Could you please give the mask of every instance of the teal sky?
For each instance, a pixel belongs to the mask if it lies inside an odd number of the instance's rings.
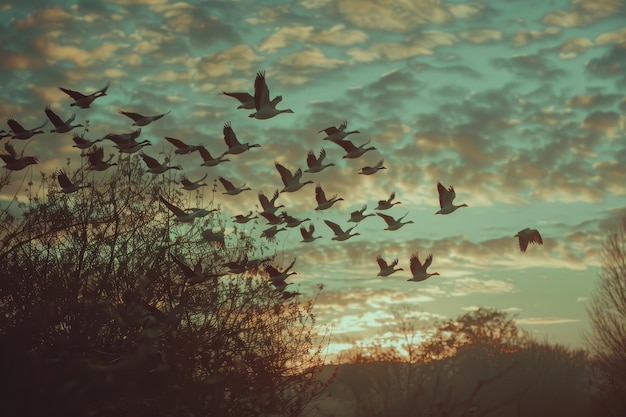
[[[214,168],[201,167],[198,154],[174,157],[192,181],[208,173],[210,182],[221,174],[237,184],[245,182],[253,189],[237,196],[223,196],[220,184],[215,199],[228,216],[258,209],[257,192],[272,193],[283,186],[272,162],[305,169],[306,151],[325,149],[335,166],[317,174],[305,174],[304,179],[321,183],[328,195],[338,194],[345,200],[321,213],[315,211],[314,184],[278,198],[292,216],[310,218],[322,239],[303,245],[297,228],[277,234],[276,255],[287,266],[296,255],[294,285],[306,299],[315,296],[319,283],[325,286],[314,307],[320,324],[333,325],[332,350],[354,341],[391,343],[394,337],[386,325],[393,309],[403,304],[413,305],[426,318],[451,318],[482,305],[515,313],[520,325],[551,342],[582,347],[581,331],[588,327],[585,308],[598,276],[602,241],[624,209],[626,145],[624,138],[626,115],[626,5],[622,0],[497,1],[375,0],[226,1],[111,0],[107,1],[5,1],[0,8],[0,117],[14,117],[28,128],[44,122],[47,104],[67,119],[75,109],[59,86],[89,93],[111,82],[107,97],[96,100],[90,109],[76,109],[78,123],[90,122],[89,139],[135,130],[118,109],[153,115],[171,110],[167,117],[143,128],[141,138],[152,141],[145,153],[161,158],[172,150],[164,135],[203,145],[214,155],[225,151],[221,126],[230,120],[239,140],[263,145]],[[27,143],[27,153],[41,160],[32,170],[13,173],[13,186],[1,191],[2,205],[14,197],[23,176],[39,178],[39,171],[51,173],[71,159],[70,171],[80,169],[80,155],[68,134],[45,133]],[[394,190],[401,203],[385,213],[415,221],[396,232],[384,231],[385,223],[378,217],[368,217],[356,229],[361,235],[344,242],[333,242],[324,218],[348,227],[349,213],[367,203],[368,213]],[[263,69],[272,95],[284,96],[278,107],[295,111],[269,120],[253,120],[221,91],[252,91],[255,73]],[[344,121],[362,133],[349,136],[357,146],[367,141],[378,149],[354,160],[343,160],[343,149],[324,140],[318,131]],[[407,282],[410,254],[434,255],[430,271],[442,274],[422,283]],[[456,187],[457,202],[470,205],[447,216],[434,216],[438,208],[436,181]],[[540,229],[545,243],[520,254],[514,234],[527,227]],[[383,279],[377,278],[376,255],[399,259],[403,271]],[[383,158],[388,169],[371,176],[356,175],[359,169]],[[256,237],[265,226],[261,222],[243,226]],[[210,184],[200,196],[207,205],[212,199]],[[27,142],[14,141],[18,153]],[[116,150],[106,141],[106,154]]]

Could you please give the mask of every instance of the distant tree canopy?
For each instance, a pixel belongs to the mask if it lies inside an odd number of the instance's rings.
[[[175,222],[160,197],[180,207],[187,207],[185,195],[172,187],[171,176],[145,174],[136,156],[120,156],[118,168],[99,173],[76,172],[90,186],[72,194],[61,193],[55,178],[42,179],[44,190],[26,190],[29,199],[8,210],[0,211],[0,361],[3,383],[0,405],[0,415],[131,416],[297,416],[325,384],[315,377],[322,363],[319,346],[314,345],[312,301],[303,302],[273,288],[262,273],[269,249],[251,236],[250,230],[236,229],[226,234],[223,243],[206,239],[205,231],[226,226],[219,210],[195,219],[194,224]],[[237,261],[246,271],[227,275],[224,264]]]
[[[518,328],[513,317],[496,309],[480,308],[457,317],[426,324],[420,322],[420,315],[414,315],[414,308],[407,311],[400,309],[395,312],[395,322],[390,326],[404,341],[400,349],[378,345],[351,349],[342,358],[347,364],[340,366],[334,388],[335,393],[352,392],[355,410],[352,415],[360,417],[382,417],[442,416],[451,417],[482,416],[505,417],[518,415],[547,416],[563,415],[581,417],[604,415],[595,412],[588,386],[590,375],[586,353],[537,342]],[[417,330],[425,337],[414,337]]]

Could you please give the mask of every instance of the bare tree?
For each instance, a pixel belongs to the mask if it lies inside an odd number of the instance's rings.
[[[119,157],[117,168],[105,173],[76,173],[94,185],[71,194],[61,194],[55,181],[43,179],[39,190],[29,191],[27,200],[18,204],[23,215],[7,218],[0,230],[0,358],[4,388],[0,394],[0,415],[87,415],[98,416],[141,415],[161,416],[198,415],[251,417],[264,415],[296,417],[326,384],[317,377],[322,363],[321,346],[314,346],[314,318],[311,311],[315,296],[284,298],[258,271],[258,258],[268,258],[269,246],[236,228],[221,242],[208,242],[202,239],[202,231],[226,226],[218,210],[196,218],[193,224],[174,221],[162,198],[181,208],[188,206],[169,176],[146,176],[137,157]],[[226,274],[225,263],[233,261],[254,263],[256,267],[238,274]],[[210,200],[211,208],[219,208],[216,201]]]
[[[588,308],[588,312],[591,323],[591,331],[586,334],[587,344],[594,355],[596,363],[601,373],[601,379],[594,391],[600,397],[598,401],[610,416],[622,416],[626,414],[626,241],[626,216],[619,220],[622,225],[616,225],[615,230],[607,236],[602,252],[602,266],[596,290],[592,297]]]

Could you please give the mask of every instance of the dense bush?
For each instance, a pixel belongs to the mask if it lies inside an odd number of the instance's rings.
[[[226,225],[215,201],[210,206],[218,210],[195,220],[194,224],[174,222],[168,210],[159,201],[160,196],[182,208],[187,206],[169,176],[145,174],[136,156],[118,157],[118,166],[103,173],[88,174],[80,170],[75,174],[93,185],[71,194],[60,193],[55,178],[43,178],[39,190],[30,182],[25,202],[14,202],[0,214],[0,356],[3,384],[0,396],[0,414],[8,416],[47,415],[84,416],[297,416],[325,384],[316,376],[321,364],[320,347],[314,345],[312,301],[283,297],[262,274],[262,263],[269,261],[268,252],[253,236],[255,230],[228,230],[223,244],[204,240],[202,232],[209,229],[225,229]],[[216,277],[208,275],[225,273],[224,263],[247,260],[247,272]],[[194,270],[201,267],[207,278],[196,283],[189,279],[174,257]]]

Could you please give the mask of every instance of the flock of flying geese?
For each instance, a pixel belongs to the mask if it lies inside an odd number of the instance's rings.
[[[306,227],[301,224],[311,219],[297,219],[283,211],[277,215],[278,209],[286,206],[276,203],[281,193],[295,192],[314,181],[302,181],[303,173],[316,174],[336,164],[325,163],[326,151],[322,148],[317,156],[313,150],[309,151],[306,158],[307,169],[298,168],[294,173],[276,161],[275,165],[284,186],[269,198],[261,191],[258,196],[262,209],[258,214],[265,219],[270,227],[262,231],[261,236],[271,241],[281,231],[299,226],[303,243],[310,243],[321,237],[314,236],[315,226],[311,223]],[[120,134],[109,133],[100,139],[89,140],[78,134],[73,135],[74,147],[84,151],[87,158],[86,171],[104,171],[118,163],[111,162],[113,155],[104,160],[104,148],[96,144],[109,139],[120,153],[133,154],[137,151],[151,174],[160,174],[170,170],[182,170],[180,166],[169,165],[169,159],[161,162],[143,152],[143,148],[152,144],[148,140],[138,141],[142,128],[166,116],[170,112],[149,116],[120,110],[119,113],[131,119],[136,131]],[[240,101],[239,109],[254,110],[248,117],[263,120],[272,118],[282,113],[294,113],[291,109],[276,109],[283,96],[271,99],[264,72],[258,72],[254,82],[254,95],[244,92],[222,92]],[[198,152],[203,161],[199,166],[214,167],[228,160],[228,156],[241,154],[262,145],[240,142],[229,122],[223,126],[223,135],[227,150],[215,157],[203,145],[189,145],[177,138],[164,137],[175,149],[175,154],[182,155]],[[323,221],[335,233],[331,240],[344,241],[358,235],[353,229],[366,218],[377,215],[387,224],[386,230],[394,231],[414,221],[403,221],[407,214],[398,218],[380,212],[402,203],[395,201],[395,191],[388,198],[379,201],[374,213],[365,214],[366,205],[351,213],[349,221],[356,225],[345,229],[338,224],[328,220]],[[54,127],[50,133],[67,133],[78,127],[88,128],[81,124],[73,124],[76,114],[64,120],[48,106],[45,111],[48,121],[28,130],[12,117],[6,121],[10,131],[0,130],[0,139],[7,137],[17,140],[27,140],[42,132],[49,120]],[[291,271],[296,259],[282,271],[266,263],[271,259],[248,260],[246,255],[243,260],[223,264],[229,273],[240,273],[257,269],[262,265],[272,284],[285,299],[300,294],[286,290],[288,277],[296,273]],[[347,121],[318,131],[327,135],[323,140],[336,144],[345,151],[343,159],[356,159],[375,148],[367,142],[358,146],[346,138],[360,131],[347,129]],[[0,154],[6,169],[18,171],[38,162],[37,157],[17,154],[11,142],[7,141],[4,146],[6,154]],[[178,266],[189,284],[199,283],[225,274],[215,274],[204,271],[199,261],[193,269],[175,254],[169,254]],[[176,222],[190,223],[215,211],[200,208],[182,209],[160,196],[160,200],[173,215]],[[468,204],[455,205],[456,192],[452,186],[446,187],[438,181],[437,186],[440,208],[435,214],[447,215]],[[422,264],[417,253],[410,256],[411,281],[422,281],[439,274],[426,272],[434,259],[430,253]],[[105,87],[88,95],[61,87],[62,91],[73,99],[72,105],[86,110],[96,99],[107,95],[108,83]],[[529,244],[543,244],[542,237],[536,229],[525,228],[516,234],[521,252],[525,252]],[[71,180],[63,169],[55,173],[62,193],[71,194],[91,185]],[[316,211],[326,210],[344,199],[335,195],[328,198],[319,182],[315,187]],[[404,269],[396,267],[399,261],[396,257],[390,264],[379,255],[376,260],[380,269],[377,276],[385,277]],[[218,177],[225,190],[222,194],[234,196],[251,189],[244,184],[238,187],[222,176]],[[203,241],[224,245],[224,231],[205,230],[202,234]],[[198,181],[190,181],[184,174],[180,180],[183,189],[192,191],[206,185],[207,174]],[[382,158],[375,165],[362,167],[358,173],[364,175],[373,175],[385,168]],[[246,215],[240,214],[233,217],[235,223],[244,224],[258,217],[252,210]]]

